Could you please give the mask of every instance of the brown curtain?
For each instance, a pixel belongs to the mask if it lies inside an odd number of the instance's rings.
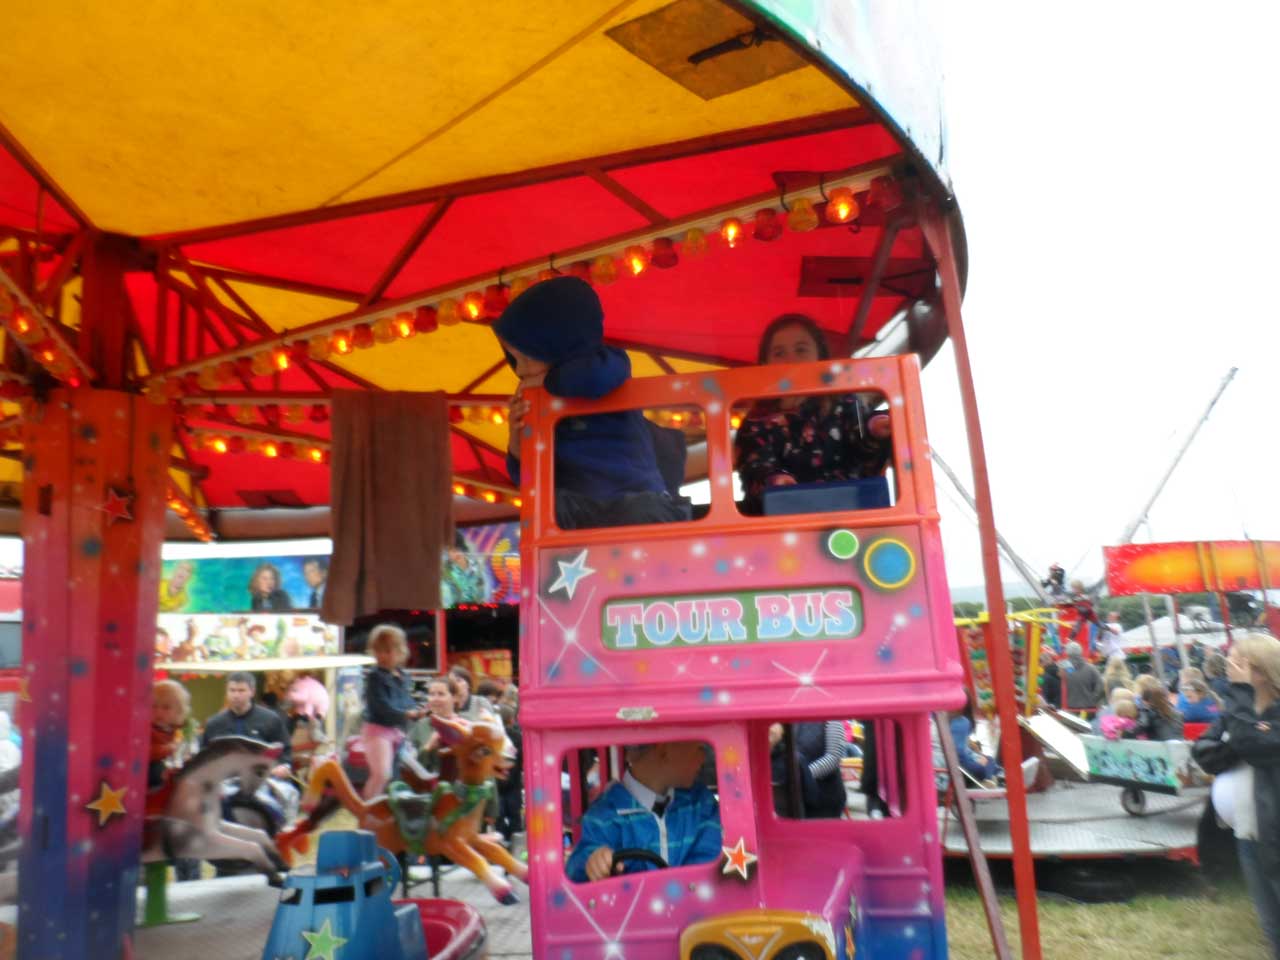
[[[334,545],[322,612],[328,622],[350,625],[355,618],[388,609],[432,610],[440,608],[442,555],[454,536],[451,488],[452,465],[447,401],[444,393],[398,393],[340,390],[332,401],[331,526]]]

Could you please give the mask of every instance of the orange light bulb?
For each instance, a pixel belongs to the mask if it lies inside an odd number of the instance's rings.
[[[731,418],[730,422],[733,429],[736,430],[740,427],[743,419],[741,415],[734,414]]]
[[[723,239],[730,248],[735,247],[741,238],[742,234],[742,223],[736,218],[728,218],[721,225],[720,232]]]
[[[277,348],[272,354],[274,365],[277,371],[285,371],[290,367],[291,359],[288,350],[281,348]]]
[[[503,425],[506,421],[506,417],[504,413],[501,409],[493,409],[490,418],[495,425]]]
[[[496,503],[498,499],[498,494],[491,490],[486,490],[482,492],[481,496],[484,501],[491,504]]]
[[[825,214],[827,220],[834,223],[846,223],[857,217],[860,211],[852,190],[846,187],[841,187],[831,191],[827,204]]]
[[[259,451],[265,456],[269,458],[276,458],[279,454],[279,447],[275,442],[267,441],[262,444]]]
[[[522,508],[523,504],[522,502],[522,498],[518,497],[514,497],[511,501],[512,504],[518,508]]]
[[[456,496],[465,496],[466,492],[466,487],[460,483],[455,483],[452,488],[453,492]]]
[[[211,449],[218,454],[224,454],[228,452],[228,445],[226,440],[220,437],[215,437],[209,444]]]
[[[406,339],[416,334],[415,319],[414,313],[397,313],[394,323],[396,332],[400,338]]]
[[[28,317],[24,311],[18,311],[13,314],[12,321],[14,332],[20,336],[31,331],[32,325]]]
[[[484,300],[483,295],[477,292],[472,292],[465,295],[462,302],[462,308],[465,316],[472,321],[478,320],[484,313]]]
[[[324,458],[324,452],[319,448],[313,447],[308,450],[307,455],[311,461],[318,463],[322,463]]]
[[[629,246],[624,252],[622,259],[633,276],[638,276],[646,270],[649,264],[649,256],[643,247],[638,245]]]
[[[333,334],[331,345],[331,352],[337,354],[342,355],[351,354],[353,347],[351,336],[347,331],[338,331]]]

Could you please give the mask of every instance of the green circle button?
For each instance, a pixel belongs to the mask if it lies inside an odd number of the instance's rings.
[[[842,529],[830,534],[827,544],[829,552],[836,558],[842,560],[852,559],[857,553],[860,545],[857,535],[852,530]]]

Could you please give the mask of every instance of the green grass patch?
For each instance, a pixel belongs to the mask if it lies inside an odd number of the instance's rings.
[[[1082,904],[1046,895],[1038,903],[1042,953],[1045,960],[1133,960],[1148,957],[1164,960],[1261,960],[1269,955],[1250,900],[1242,886],[1232,885],[1192,896],[1140,892],[1126,903]],[[951,960],[990,960],[993,952],[981,902],[973,887],[957,887],[947,891],[947,926]],[[1000,901],[1007,932],[1015,956],[1020,956],[1016,902],[1005,895]]]

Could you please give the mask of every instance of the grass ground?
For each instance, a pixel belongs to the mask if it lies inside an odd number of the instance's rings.
[[[1269,955],[1247,892],[1239,882],[1229,882],[1218,888],[1209,887],[1192,868],[1164,863],[1144,868],[1117,863],[1113,869],[1123,871],[1133,884],[1134,898],[1122,903],[1079,903],[1049,894],[1041,896],[1039,914],[1043,958],[1047,960],[1155,960],[1265,960]],[[972,884],[951,872],[948,878],[947,919],[951,960],[991,960],[992,950],[981,902]],[[1011,896],[1001,896],[1002,913],[1015,956],[1019,956],[1016,904]]]

